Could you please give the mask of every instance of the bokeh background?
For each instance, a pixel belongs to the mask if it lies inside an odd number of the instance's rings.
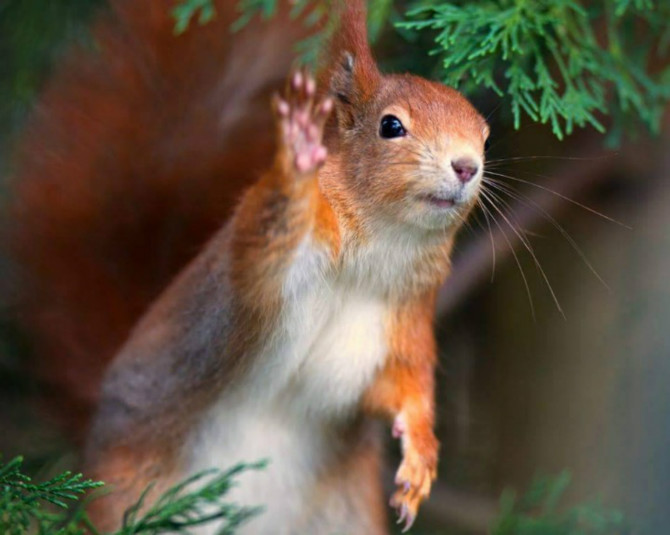
[[[498,209],[488,206],[492,221],[480,210],[461,234],[454,257],[454,273],[441,294],[437,326],[441,354],[438,378],[438,435],[442,443],[440,479],[420,519],[420,533],[486,533],[498,513],[500,493],[511,487],[522,493],[538,475],[556,475],[568,470],[572,478],[565,500],[570,505],[596,499],[624,513],[636,533],[654,535],[667,533],[670,525],[670,311],[670,118],[660,111],[657,132],[616,113],[615,89],[608,86],[610,114],[598,113],[606,133],[587,126],[559,141],[551,127],[523,115],[519,128],[514,128],[509,96],[469,88],[469,95],[492,124],[489,176],[515,191],[506,195],[498,188]],[[88,30],[90,22],[108,8],[102,0],[6,1],[0,7],[0,166],[3,206],[12,205],[12,182],[18,173],[14,157],[23,129],[46,84],[73,47],[96,47]],[[16,303],[22,268],[8,249],[0,258],[3,303],[0,327],[0,450],[5,460],[22,453],[32,473],[48,473],[77,466],[77,441],[57,417],[49,384],[34,370],[34,346]],[[441,78],[438,61],[425,52],[435,47],[430,30],[414,38],[407,29],[392,28],[408,7],[404,2],[373,2],[376,52],[387,69],[406,69]],[[662,22],[662,2],[640,2],[634,9],[649,10]],[[655,36],[656,25],[633,19],[633,44],[636,30]],[[668,58],[659,53],[649,59],[651,72],[666,68]],[[222,39],[235,38],[220,27]],[[398,453],[389,443],[389,459]],[[186,31],[203,31],[196,24]]]

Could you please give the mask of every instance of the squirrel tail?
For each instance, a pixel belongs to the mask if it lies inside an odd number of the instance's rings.
[[[17,299],[21,327],[32,342],[34,368],[46,386],[54,407],[74,439],[81,437],[96,400],[103,371],[144,310],[228,216],[240,192],[271,159],[274,142],[274,129],[269,105],[270,95],[283,81],[293,59],[293,44],[305,34],[302,24],[281,12],[271,24],[254,21],[232,36],[229,27],[237,16],[234,0],[216,0],[216,19],[202,27],[196,24],[177,37],[169,7],[163,0],[110,0],[110,7],[95,20],[92,31],[95,47],[73,50],[58,67],[38,102],[20,141],[12,192],[9,239],[20,277]]]

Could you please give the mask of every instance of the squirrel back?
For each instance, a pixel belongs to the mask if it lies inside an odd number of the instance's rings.
[[[169,6],[159,0],[113,0],[92,25],[93,48],[73,50],[57,68],[39,100],[19,144],[8,239],[22,275],[17,296],[21,324],[32,343],[35,369],[46,385],[54,408],[74,438],[80,439],[96,401],[103,370],[146,308],[229,215],[241,192],[269,162],[274,148],[273,122],[266,106],[293,61],[293,44],[305,33],[300,23],[281,12],[272,24],[253,22],[233,36],[228,29],[237,16],[234,0],[218,0],[216,20],[176,36]]]

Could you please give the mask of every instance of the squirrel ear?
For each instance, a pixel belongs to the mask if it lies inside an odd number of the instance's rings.
[[[330,85],[330,90],[336,101],[336,113],[340,126],[349,129],[353,127],[360,109],[376,92],[379,84],[380,74],[371,56],[362,59],[347,50],[339,55],[339,60],[331,72]]]
[[[367,20],[364,2],[357,0],[340,3],[340,23],[332,38],[329,54],[330,65],[328,86],[336,101],[337,115],[342,119],[354,120],[354,109],[363,104],[376,93],[381,77],[369,47],[367,33]]]
[[[378,84],[379,74],[375,66],[373,73],[362,69],[354,54],[348,51],[344,51],[340,55],[339,60],[331,71],[330,84],[330,91],[336,102],[335,110],[340,126],[349,129],[353,127],[356,121],[357,111],[374,93]]]

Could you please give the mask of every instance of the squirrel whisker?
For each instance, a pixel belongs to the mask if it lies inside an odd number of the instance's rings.
[[[511,213],[506,215],[502,208],[493,203],[493,207],[498,212],[515,234],[531,256],[542,277],[544,280],[558,310],[565,319],[565,315],[559,301],[551,284],[526,234],[522,229],[514,225],[511,219]],[[502,197],[493,191],[487,190],[491,197],[496,200],[505,208],[511,212],[509,205]]]
[[[494,223],[498,228],[508,246],[519,269],[525,288],[529,303],[532,318],[535,320],[535,310],[531,292],[530,289],[527,278],[520,261],[512,244],[502,226],[494,216],[492,219]],[[488,201],[492,207],[496,207],[495,203],[489,195],[487,190],[483,189],[480,194],[482,199]]]
[[[629,230],[633,230],[631,227],[586,205],[564,195],[543,185],[507,174],[496,172],[489,170],[487,165],[486,172],[489,174],[525,184],[543,190],[585,210],[610,222],[618,225]],[[536,177],[545,178],[547,176],[533,173]]]
[[[530,197],[502,182],[491,177],[485,176],[483,181],[489,185],[508,195],[526,206],[538,211],[566,240],[596,278],[609,290],[609,286],[592,264],[589,259],[574,239],[563,226],[559,224],[555,218]]]

